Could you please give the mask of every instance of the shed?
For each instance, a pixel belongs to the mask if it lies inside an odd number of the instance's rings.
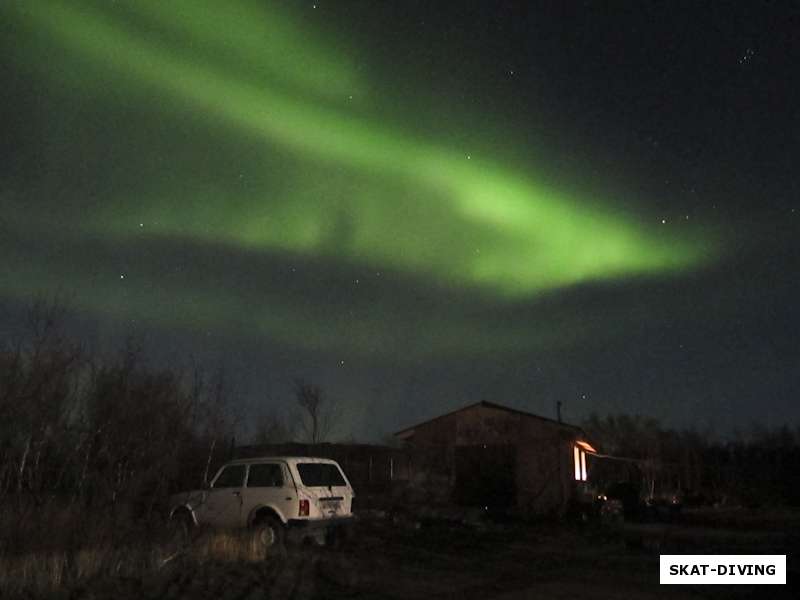
[[[399,431],[394,436],[404,444],[411,457],[414,484],[441,491],[439,500],[466,505],[519,509],[527,512],[542,513],[563,512],[574,499],[588,478],[586,455],[595,452],[582,429],[576,426],[489,402],[481,401]]]

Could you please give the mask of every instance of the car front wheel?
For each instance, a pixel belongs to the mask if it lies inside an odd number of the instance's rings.
[[[169,530],[169,535],[173,542],[181,546],[190,544],[194,530],[194,522],[191,516],[187,510],[178,510],[170,517],[168,526]]]

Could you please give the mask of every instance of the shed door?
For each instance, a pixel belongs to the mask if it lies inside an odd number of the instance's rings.
[[[513,505],[516,499],[516,447],[512,445],[472,445],[455,447],[456,481],[454,491],[454,502],[467,506],[483,506],[491,508],[507,508]]]

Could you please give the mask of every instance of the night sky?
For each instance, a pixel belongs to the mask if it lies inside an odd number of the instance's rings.
[[[315,382],[342,407],[339,435],[368,441],[461,405],[484,399],[553,417],[559,400],[566,420],[578,423],[591,413],[642,413],[675,427],[691,426],[725,435],[757,424],[798,424],[800,371],[798,257],[800,129],[800,5],[709,2],[516,2],[171,0],[5,1],[0,8],[0,334],[6,342],[20,331],[23,311],[34,297],[60,295],[71,308],[69,330],[93,348],[110,352],[129,334],[139,338],[155,366],[185,365],[190,355],[208,365],[225,364],[246,419],[292,407],[294,378]]]

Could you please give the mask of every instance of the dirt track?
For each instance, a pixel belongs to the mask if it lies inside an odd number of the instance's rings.
[[[183,564],[177,562],[160,575],[147,580],[133,579],[110,579],[100,582],[94,582],[65,594],[69,598],[82,599],[103,598],[130,599],[138,598],[252,600],[264,598],[288,599],[331,597],[331,585],[326,586],[326,594],[319,595],[319,555],[305,552],[303,557],[273,559],[260,563],[221,563]]]

